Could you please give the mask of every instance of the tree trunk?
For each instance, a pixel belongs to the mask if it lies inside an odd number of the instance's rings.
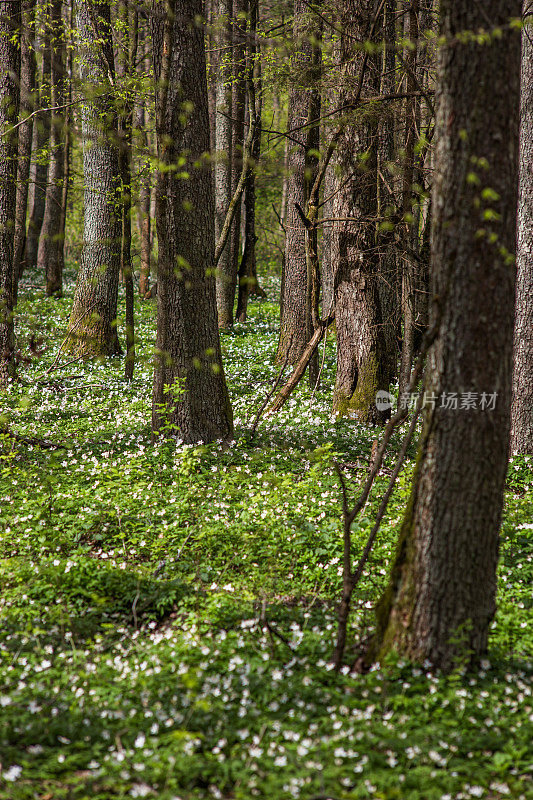
[[[398,370],[398,348],[401,312],[399,298],[400,279],[394,239],[396,221],[394,187],[395,132],[396,106],[386,103],[381,110],[379,129],[378,164],[379,168],[378,185],[378,216],[380,223],[378,230],[379,266],[378,292],[381,310],[386,367],[389,381],[396,377]],[[396,90],[396,0],[386,0],[383,9],[383,19],[382,32],[384,47],[382,58],[381,95],[392,95]]]
[[[128,83],[133,71],[137,56],[138,34],[138,10],[133,7],[131,20],[127,0],[119,0],[117,11],[122,33],[118,41],[118,53],[117,76],[123,85],[122,94],[123,99],[119,119],[119,141],[120,145],[119,160],[122,185],[121,209],[122,213],[121,257],[120,270],[124,280],[125,298],[125,319],[126,353],[124,374],[126,381],[131,381],[134,373],[135,357],[133,272],[131,254],[131,189],[132,135],[134,101]]]
[[[233,79],[231,123],[231,198],[235,193],[241,176],[243,164],[246,97],[245,73],[246,69],[246,36],[248,0],[233,0],[233,17],[232,26],[233,48]],[[220,279],[223,301],[220,305],[219,327],[224,328],[231,327],[234,319],[233,314],[241,249],[242,196],[236,207],[227,244],[228,258],[225,275],[220,272]]]
[[[215,138],[216,143],[215,168],[215,238],[217,242],[221,234],[232,193],[232,81],[232,15],[233,5],[232,0],[218,0],[218,32],[219,54],[216,78],[216,115]],[[234,286],[232,276],[231,251],[231,237],[228,238],[217,267],[216,285],[218,318],[220,328],[230,327],[233,321]]]
[[[40,73],[39,97],[34,101],[41,110],[35,117],[34,134],[35,174],[31,212],[28,227],[23,260],[20,265],[19,279],[24,269],[36,270],[40,235],[44,217],[48,175],[48,148],[50,137],[50,45],[48,36],[44,36],[42,43],[42,69]]]
[[[417,250],[418,232],[415,224],[413,186],[414,172],[415,138],[419,108],[419,99],[411,95],[405,102],[405,115],[402,199],[403,220],[402,229],[404,248],[402,255],[402,277],[401,300],[403,331],[399,383],[399,392],[403,392],[409,383],[414,350],[415,322],[415,303],[416,275],[412,257],[408,251]],[[413,95],[416,89],[419,0],[408,0],[404,4],[406,25],[405,30],[411,47],[406,48],[405,61],[407,74],[406,81],[407,94]]]
[[[140,165],[141,171],[139,178],[140,187],[139,194],[139,225],[140,259],[139,296],[144,299],[150,291],[151,226],[151,173],[149,161]],[[137,116],[136,123],[137,132],[140,139],[141,146],[148,152],[149,148],[148,136],[146,130],[149,120],[149,111],[145,101],[142,96],[137,106],[136,112]],[[151,44],[148,31],[144,30],[144,38],[143,43],[145,56],[142,64],[145,74],[150,74],[150,54]],[[139,30],[142,32],[144,25]]]
[[[14,328],[12,296],[14,226],[16,205],[17,147],[17,137],[18,129],[11,129],[18,119],[20,92],[20,52],[18,46],[18,40],[21,30],[21,0],[0,0],[0,96],[3,100],[0,104],[0,388],[5,388],[15,373],[14,348]]]
[[[59,297],[62,295],[63,253],[64,242],[61,230],[61,213],[64,176],[65,118],[64,110],[52,111],[51,121],[49,167],[44,216],[39,243],[37,260],[38,266],[44,270],[46,281],[46,295]],[[62,17],[62,0],[52,0],[50,7],[49,31],[51,55],[51,107],[56,109],[64,104],[65,93],[64,28]]]
[[[153,17],[154,69],[157,84],[156,117],[159,162],[167,166],[159,172],[156,214],[159,249],[156,350],[159,355],[154,374],[152,429],[167,435],[177,435],[186,442],[209,441],[232,436],[232,412],[223,371],[217,320],[215,279],[213,274],[214,254],[214,195],[210,161],[204,155],[210,151],[204,32],[199,20],[202,13],[202,0],[176,0],[174,13],[169,8],[166,18]],[[170,167],[178,162],[184,153],[187,162],[179,170],[190,175],[186,181]],[[183,107],[187,108],[187,119],[184,125],[181,120]]]
[[[120,180],[117,121],[113,100],[109,99],[114,79],[114,64],[109,5],[101,0],[80,0],[77,9],[77,24],[82,53],[81,75],[87,98],[82,109],[82,127],[84,151],[84,240],[82,257],[69,324],[69,345],[71,350],[85,357],[115,355],[121,352],[116,329],[121,232],[120,203]],[[95,28],[98,35],[95,41]]]
[[[435,323],[440,318],[440,331],[429,355],[425,389],[434,403],[428,402],[410,501],[404,519],[389,586],[378,607],[378,630],[372,651],[380,659],[391,649],[404,656],[448,671],[460,663],[473,662],[486,651],[490,623],[494,615],[499,533],[509,446],[515,273],[512,255],[515,243],[517,184],[520,35],[506,24],[520,13],[520,0],[488,0],[481,6],[468,0],[440,0],[440,33],[445,44],[440,48],[433,197],[432,270]],[[488,27],[502,29],[502,36],[484,45],[462,38],[461,33]]]
[[[283,220],[286,230],[284,269],[282,281],[283,292],[281,300],[280,332],[277,355],[279,361],[285,360],[288,352],[289,364],[297,363],[312,334],[312,324],[308,299],[311,288],[308,281],[305,245],[305,228],[297,210],[297,203],[305,213],[310,190],[315,178],[317,161],[316,156],[319,146],[320,89],[318,85],[321,68],[321,52],[316,43],[321,34],[320,19],[309,7],[305,0],[295,0],[293,29],[294,49],[291,61],[292,82],[289,99],[287,126],[290,138],[286,160],[287,182],[286,212]]]
[[[529,23],[522,34],[520,136],[519,195],[518,202],[516,318],[514,340],[514,367],[511,446],[514,452],[533,454],[533,58],[532,29]],[[531,6],[529,0],[525,0],[524,8]]]
[[[64,126],[65,134],[63,152],[63,183],[61,199],[61,216],[59,230],[60,241],[63,242],[62,249],[63,263],[65,258],[65,234],[71,175],[71,141],[73,122],[72,93],[73,69],[73,50],[72,43],[74,28],[74,0],[66,0],[68,11],[68,29],[66,33],[66,45],[67,49],[65,69],[65,83],[67,87],[65,93],[65,101],[68,106],[64,112]]]
[[[338,416],[351,415],[365,422],[383,421],[383,412],[376,407],[375,398],[377,390],[388,388],[385,350],[378,290],[378,259],[376,238],[377,198],[377,119],[374,111],[357,118],[345,130],[339,142],[337,153],[337,164],[340,168],[333,205],[335,221],[333,233],[335,311],[337,334],[337,372],[333,400],[333,410]],[[351,102],[359,89],[364,56],[360,49],[354,50],[354,40],[365,40],[373,20],[373,0],[345,0],[341,12],[342,27],[345,32],[340,40],[341,60],[345,70],[340,100],[341,106]],[[380,71],[377,59],[368,56],[364,83],[374,95],[379,91]]]
[[[257,239],[255,226],[256,218],[256,199],[255,172],[260,156],[262,100],[261,61],[259,46],[256,39],[258,12],[258,0],[252,0],[250,12],[250,36],[247,57],[250,63],[248,69],[255,83],[254,101],[256,105],[255,114],[258,122],[255,136],[252,146],[251,156],[253,164],[247,178],[244,194],[244,247],[239,270],[238,296],[236,317],[239,322],[246,321],[248,300],[252,287],[257,284],[256,271],[256,251],[255,247]],[[251,124],[249,115],[247,124]],[[248,96],[248,103],[253,101]]]
[[[26,223],[34,120],[33,116],[28,121],[19,126],[18,137],[18,162],[13,267],[13,305],[17,305],[19,277],[23,270],[22,262],[24,253],[26,238]],[[34,110],[36,101],[35,92],[36,61],[35,56],[35,0],[26,0],[23,9],[23,26],[21,44],[20,108],[20,117],[23,119],[30,116]]]

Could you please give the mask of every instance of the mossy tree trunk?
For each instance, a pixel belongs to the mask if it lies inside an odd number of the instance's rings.
[[[121,249],[121,220],[120,179],[117,116],[112,97],[115,70],[109,6],[106,0],[80,0],[77,9],[77,23],[82,53],[81,74],[84,85],[85,101],[82,112],[82,125],[84,152],[84,237],[82,257],[69,324],[70,335],[69,346],[71,350],[86,357],[115,355],[121,352],[116,329],[118,285]]]
[[[332,250],[335,273],[334,280],[335,314],[337,334],[337,372],[332,407],[336,414],[354,416],[364,422],[379,422],[384,416],[375,405],[376,391],[388,388],[387,365],[378,290],[378,256],[376,238],[376,222],[378,205],[377,182],[377,145],[378,119],[376,111],[368,108],[355,116],[352,123],[347,125],[338,145],[336,163],[339,169],[333,205],[335,221],[332,233]],[[354,43],[365,40],[373,20],[374,4],[371,0],[344,0],[340,10],[340,25],[343,31],[339,44],[344,74],[340,100],[341,108],[353,101],[359,90],[364,54]],[[380,72],[378,59],[371,56],[366,59],[365,85],[373,95],[379,92]]]
[[[209,153],[210,143],[204,36],[203,26],[200,21],[203,9],[202,0],[177,0],[173,8],[167,8],[166,18],[153,17],[154,67],[156,82],[156,119],[159,162],[165,165],[158,175],[156,218],[159,249],[157,300],[157,361],[154,374],[152,421],[153,430],[191,442],[225,439],[232,435],[232,412],[223,371],[217,317],[214,269],[214,190]],[[171,168],[179,163],[179,171]]]
[[[0,101],[0,387],[5,387],[14,376],[15,371],[14,350],[15,345],[12,297],[14,227],[16,203],[17,147],[17,129],[12,129],[18,118],[20,95],[20,51],[18,45],[21,29],[21,0],[0,0]]]
[[[533,59],[532,28],[529,23],[522,36],[520,136],[519,196],[518,204],[516,320],[515,327],[513,396],[511,445],[514,452],[533,454]],[[529,8],[531,3],[525,0],[524,9]]]
[[[458,663],[473,662],[486,651],[490,623],[494,615],[499,533],[509,446],[515,274],[513,260],[516,220],[520,35],[506,24],[520,13],[520,0],[488,0],[482,6],[467,0],[441,0],[440,33],[447,43],[439,51],[432,242],[432,287],[435,309],[440,306],[440,332],[430,352],[425,390],[437,400],[427,410],[410,501],[405,516],[388,589],[378,607],[378,630],[371,653],[381,659],[391,649],[406,657],[449,671]],[[487,28],[487,18],[492,29],[501,28],[503,34],[482,45],[459,38],[459,33]],[[465,397],[472,400],[474,407],[460,408]]]
[[[321,69],[321,52],[317,42],[321,35],[320,18],[310,8],[306,0],[295,0],[293,28],[294,50],[291,60],[291,87],[289,97],[287,126],[290,138],[287,145],[286,169],[287,173],[286,204],[283,220],[286,229],[285,252],[283,267],[280,328],[277,356],[278,361],[284,361],[288,354],[290,364],[297,363],[312,335],[312,323],[308,299],[309,292],[305,243],[305,229],[296,207],[297,203],[305,213],[310,192],[316,174],[317,162],[316,153],[320,145],[319,123],[321,103],[319,81]]]

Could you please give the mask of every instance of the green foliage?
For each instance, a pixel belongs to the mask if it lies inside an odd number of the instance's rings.
[[[477,676],[458,672],[446,678],[394,661],[363,676],[346,670],[336,677],[330,666],[341,580],[342,542],[339,487],[332,460],[340,461],[353,496],[364,481],[375,430],[330,416],[335,357],[334,342],[327,340],[322,386],[315,396],[302,384],[278,416],[261,420],[256,437],[250,441],[250,424],[276,373],[277,308],[274,302],[250,303],[251,320],[222,335],[224,360],[234,406],[237,440],[231,445],[185,446],[177,440],[152,441],[149,427],[155,307],[149,302],[136,307],[139,361],[134,382],[125,384],[120,360],[70,365],[46,375],[44,370],[54,361],[66,329],[70,297],[53,301],[29,290],[19,305],[19,346],[26,355],[37,325],[46,350],[22,369],[23,381],[0,399],[0,415],[15,432],[56,442],[65,448],[52,450],[1,438],[0,579],[0,799],[5,800],[154,797],[160,800],[204,798],[307,798],[323,795],[341,799],[438,800],[445,798],[527,798],[531,728],[531,581],[532,459],[518,456],[510,464],[499,574],[498,612],[492,630],[490,655]],[[416,448],[413,444],[353,603],[347,664],[355,662],[359,643],[374,630],[374,603],[382,592],[408,496]],[[363,548],[402,433],[397,433],[364,513],[353,527],[354,557]],[[274,300],[280,287],[270,279],[267,290]]]

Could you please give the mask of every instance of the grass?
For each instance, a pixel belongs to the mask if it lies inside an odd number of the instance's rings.
[[[332,457],[341,462],[354,497],[364,478],[376,430],[349,421],[337,422],[329,414],[336,356],[331,336],[326,347],[322,388],[314,394],[302,384],[278,417],[263,419],[252,442],[250,424],[276,373],[277,283],[269,280],[269,301],[251,303],[249,320],[221,338],[238,435],[230,448],[151,440],[150,421],[154,306],[149,302],[137,306],[138,361],[134,382],[123,383],[123,361],[74,363],[47,374],[66,332],[71,293],[59,301],[27,287],[17,310],[22,380],[0,399],[0,415],[16,432],[64,445],[57,450],[5,439],[0,443],[1,492],[0,521],[0,800],[148,797],[169,800],[200,798],[382,798],[389,800],[531,797],[532,704],[531,699],[532,459],[515,457],[509,468],[499,572],[498,612],[492,628],[489,657],[477,675],[457,671],[446,678],[396,660],[363,676],[346,669],[337,677],[331,670],[342,549],[339,488]],[[373,606],[383,588],[407,496],[415,452],[413,445],[354,601],[347,664],[355,662],[359,643],[373,631]],[[363,547],[401,437],[398,432],[364,513],[353,529],[355,553]],[[37,336],[41,355],[30,353]]]

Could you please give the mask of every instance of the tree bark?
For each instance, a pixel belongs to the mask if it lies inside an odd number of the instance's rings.
[[[511,446],[514,452],[533,454],[533,60],[532,27],[529,23],[523,31],[522,40],[520,130],[520,152],[517,230],[517,270],[516,315],[514,342],[514,365]],[[530,0],[524,0],[524,12],[532,10]]]
[[[394,190],[395,133],[396,107],[389,104],[384,104],[380,114],[379,130],[378,165],[379,169],[378,184],[378,211],[379,225],[378,229],[379,267],[378,293],[380,302],[386,367],[389,381],[396,377],[398,370],[398,348],[401,312],[399,299],[400,293],[400,283],[399,268],[394,240],[397,220]],[[381,95],[392,95],[396,90],[396,0],[386,0],[383,7],[382,35],[384,44],[382,58]]]
[[[234,77],[232,97],[232,134],[231,157],[231,195],[234,196],[242,173],[244,153],[246,96],[246,44],[248,0],[233,0],[233,61]],[[233,220],[228,244],[229,250],[229,270],[225,281],[226,287],[225,304],[222,317],[219,316],[219,326],[223,328],[232,326],[234,320],[233,311],[237,286],[237,279],[241,253],[242,196],[237,204]]]
[[[215,279],[213,274],[214,256],[214,194],[209,155],[209,128],[204,33],[199,20],[202,13],[202,0],[176,0],[174,7],[167,7],[166,19],[153,16],[154,68],[157,87],[156,116],[159,162],[166,166],[159,172],[156,214],[159,249],[156,351],[158,355],[154,376],[152,427],[164,435],[177,435],[186,442],[209,441],[232,437],[232,412],[223,371],[217,320]],[[178,173],[171,168],[183,156],[185,160]]]
[[[14,225],[16,205],[17,145],[18,129],[12,129],[18,118],[20,95],[20,52],[18,46],[18,40],[21,30],[21,0],[0,0],[0,96],[3,100],[0,104],[0,388],[5,388],[14,376],[15,372],[14,350],[15,346],[12,295]]]
[[[81,73],[86,98],[82,111],[82,127],[84,151],[84,239],[82,257],[69,324],[69,348],[83,357],[115,355],[121,352],[116,329],[121,232],[120,174],[119,163],[117,119],[112,95],[115,73],[109,7],[107,0],[80,0],[77,9],[77,24],[82,53]]]
[[[36,164],[30,217],[28,225],[24,256],[20,266],[19,279],[25,269],[35,270],[37,266],[37,260],[40,236],[44,217],[48,175],[48,150],[50,134],[50,44],[48,36],[44,36],[41,42],[42,60],[42,67],[39,77],[39,95],[36,102],[41,110],[34,118],[34,150]]]
[[[321,67],[321,53],[317,41],[321,36],[320,18],[311,10],[305,0],[295,0],[293,28],[294,50],[291,60],[292,82],[289,99],[287,126],[290,137],[286,161],[287,178],[286,211],[283,220],[286,230],[284,265],[283,269],[280,326],[277,359],[283,362],[289,353],[289,363],[293,364],[298,361],[313,333],[313,329],[308,300],[311,287],[308,280],[305,244],[305,228],[295,205],[306,211],[308,197],[316,175],[317,160],[316,155],[320,144],[319,125],[321,102],[319,82]]]
[[[139,218],[140,262],[139,293],[141,298],[146,298],[150,290],[151,259],[151,176],[150,163],[139,163],[141,172],[139,176]],[[149,142],[147,132],[149,117],[149,112],[145,98],[141,96],[136,108],[136,132],[139,137],[141,146],[145,151],[149,151]],[[139,29],[141,37],[140,46],[144,46],[144,58],[140,65],[148,75],[150,71],[150,54],[151,44],[148,31],[144,29],[145,22]]]
[[[402,198],[403,221],[402,228],[403,239],[401,300],[403,331],[399,383],[399,393],[404,391],[409,382],[414,352],[415,322],[415,303],[416,275],[412,257],[407,250],[417,251],[418,233],[415,223],[414,209],[415,203],[413,193],[415,138],[419,116],[419,99],[413,96],[416,87],[419,0],[407,0],[404,5],[406,23],[405,28],[410,46],[406,49],[405,60],[407,76],[406,81],[407,94],[412,95],[405,100],[403,175]]]
[[[61,228],[62,197],[64,180],[65,114],[64,110],[54,110],[51,116],[49,165],[44,217],[42,225],[37,258],[38,266],[45,271],[46,295],[60,297],[62,294],[62,278],[64,263],[63,251],[64,243]],[[52,0],[50,7],[49,31],[51,58],[51,107],[57,109],[64,105],[65,93],[65,68],[64,27],[62,17],[62,0]]]
[[[28,121],[19,126],[18,139],[18,162],[13,267],[13,306],[17,305],[19,277],[23,270],[23,258],[26,240],[26,220],[27,214],[34,118],[33,116]],[[34,111],[36,99],[35,94],[36,61],[35,56],[35,0],[26,0],[23,9],[23,26],[21,42],[20,103],[20,119],[28,118]]]
[[[215,140],[216,144],[215,163],[215,238],[217,242],[223,228],[232,193],[232,144],[233,140],[232,127],[232,23],[233,5],[232,0],[218,0],[218,34],[219,54],[216,79],[216,113]],[[231,250],[231,238],[228,238],[218,263],[216,281],[218,319],[220,328],[230,327],[233,321],[234,287],[232,277]]]
[[[119,116],[119,162],[122,186],[121,208],[122,214],[121,254],[120,269],[124,281],[125,297],[125,323],[126,353],[124,375],[127,382],[133,379],[135,360],[135,335],[133,274],[131,252],[132,235],[131,226],[131,193],[132,137],[134,101],[128,83],[133,71],[137,56],[138,36],[138,10],[133,7],[131,19],[127,0],[119,0],[117,11],[122,33],[118,41],[118,53],[117,76],[123,85],[121,109]]]
[[[349,415],[366,422],[382,422],[385,414],[376,407],[375,398],[377,390],[388,388],[385,350],[378,290],[378,256],[376,238],[377,200],[377,115],[371,110],[347,126],[339,142],[336,156],[339,173],[333,205],[335,221],[332,234],[335,271],[334,286],[337,335],[337,372],[333,400],[333,410],[338,416]],[[340,39],[341,61],[345,70],[343,79],[345,87],[340,96],[341,106],[350,103],[361,82],[361,71],[365,68],[364,83],[374,95],[379,91],[380,73],[378,59],[364,56],[359,47],[354,50],[354,41],[367,39],[373,22],[374,4],[371,0],[345,0],[341,8],[341,23],[344,33]]]
[[[403,523],[389,585],[378,607],[378,629],[371,653],[381,659],[391,649],[406,657],[446,670],[477,660],[486,650],[490,623],[494,615],[499,533],[509,446],[515,273],[512,254],[515,242],[517,184],[520,36],[506,24],[520,13],[520,0],[488,0],[481,6],[468,0],[440,0],[440,33],[445,43],[439,51],[432,242],[433,313],[441,328],[429,355],[425,390],[435,403],[428,402],[411,496]],[[502,36],[482,46],[459,34],[488,27],[502,29]],[[474,398],[475,408],[461,409],[463,398]],[[453,392],[460,399],[455,410]]]
[[[249,62],[247,67],[249,74],[255,85],[254,95],[251,99],[248,92],[248,103],[255,102],[256,131],[251,150],[252,167],[249,172],[246,182],[244,193],[244,246],[238,276],[238,295],[236,317],[239,322],[246,321],[248,299],[252,288],[257,284],[256,269],[256,200],[255,172],[260,156],[261,134],[262,96],[261,67],[261,56],[259,46],[256,40],[258,15],[258,0],[251,0],[250,17],[250,34],[247,58]],[[248,113],[248,125],[252,124]]]

